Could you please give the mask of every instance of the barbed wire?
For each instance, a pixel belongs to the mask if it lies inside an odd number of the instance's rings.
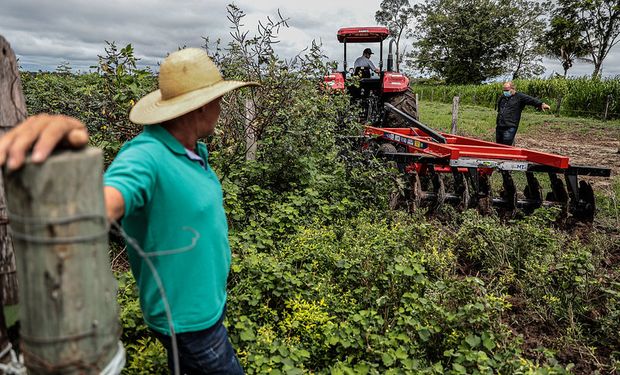
[[[10,341],[0,354],[0,359],[4,358],[6,355],[10,355],[10,361],[8,364],[0,363],[0,373],[7,375],[27,375],[27,370],[24,364],[23,357],[18,357],[12,347]]]

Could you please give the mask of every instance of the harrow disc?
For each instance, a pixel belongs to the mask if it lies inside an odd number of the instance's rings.
[[[517,191],[516,186],[512,177],[511,173],[507,171],[503,171],[501,172],[503,184],[503,188],[500,194],[502,200],[503,206],[501,212],[502,216],[509,218],[513,218],[515,216],[517,205]]]
[[[530,214],[537,208],[541,207],[543,200],[542,193],[542,189],[539,182],[532,172],[526,172],[527,184],[524,190],[524,195],[529,204],[524,206],[523,209],[526,214]]]
[[[470,204],[470,193],[468,184],[467,180],[462,173],[460,173],[455,169],[453,169],[454,187],[454,191],[456,196],[460,197],[460,201],[457,206],[457,210],[462,212],[469,208]]]
[[[488,175],[480,175],[478,178],[478,188],[477,203],[478,211],[482,214],[487,215],[493,213],[493,200],[491,194],[491,183],[490,179]]]
[[[591,185],[585,181],[579,181],[579,188],[578,193],[579,195],[578,202],[575,202],[574,207],[573,215],[576,219],[581,220],[587,222],[593,222],[594,218],[595,210],[595,198],[593,190]]]
[[[444,203],[446,199],[446,191],[445,186],[442,175],[433,171],[432,170],[431,179],[434,198],[429,208],[429,213],[431,214],[439,209]]]
[[[420,176],[417,172],[412,172],[410,175],[410,191],[409,208],[411,212],[415,211],[421,208],[423,198],[423,194]]]

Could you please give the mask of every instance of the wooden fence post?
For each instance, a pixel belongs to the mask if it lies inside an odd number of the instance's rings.
[[[124,364],[124,351],[119,341],[120,329],[116,299],[117,286],[109,265],[108,246],[108,227],[104,204],[102,182],[103,158],[100,149],[90,148],[80,151],[68,151],[54,154],[43,164],[26,163],[23,169],[5,175],[8,209],[15,250],[20,288],[21,348],[29,374],[61,374],[65,375],[94,374],[107,373],[118,374]],[[112,363],[117,363],[111,373],[109,368]]]
[[[563,95],[560,95],[558,99],[558,102],[556,112],[556,116],[560,117],[561,107],[562,102],[563,98]]]
[[[456,95],[453,99],[452,114],[452,123],[451,134],[457,134],[457,129],[458,113],[460,97]]]
[[[604,114],[604,120],[605,122],[608,118],[608,115],[610,103],[612,98],[612,96],[610,93],[607,97]]]
[[[256,130],[253,126],[252,120],[255,118],[255,109],[254,102],[249,99],[245,101],[245,119],[246,151],[246,160],[256,160],[257,143],[256,134]]]
[[[15,56],[8,42],[0,34],[0,136],[1,136],[26,117],[26,108]],[[12,240],[8,232],[8,221],[4,188],[2,177],[0,175],[0,314],[2,318],[0,322],[0,352],[7,348],[9,343],[4,317],[3,306],[18,304],[18,288],[15,259]],[[0,363],[8,363],[10,359],[10,352],[0,358]]]

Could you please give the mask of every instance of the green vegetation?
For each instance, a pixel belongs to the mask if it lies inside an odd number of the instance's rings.
[[[600,196],[602,208],[596,226],[567,232],[555,227],[556,209],[542,209],[526,219],[504,222],[494,216],[483,217],[473,210],[458,214],[448,206],[439,219],[388,209],[388,196],[403,183],[398,172],[342,140],[344,135],[359,134],[360,126],[346,96],[325,94],[311,78],[326,72],[316,45],[294,61],[283,62],[269,50],[279,23],[275,20],[254,38],[234,31],[235,39],[228,47],[208,45],[227,77],[261,81],[262,87],[227,96],[217,134],[207,141],[211,151],[211,163],[223,182],[233,256],[226,324],[246,373],[397,374],[515,374],[612,373],[620,370],[620,286],[618,212],[620,184],[616,178],[611,196]],[[140,129],[126,124],[126,111],[137,97],[153,88],[155,80],[148,72],[132,71],[132,49],[126,47],[120,51],[110,47],[99,74],[23,74],[24,88],[30,112],[49,111],[76,115],[88,124],[93,145],[103,146],[109,161],[123,141]],[[143,323],[133,279],[125,268],[118,267],[119,299],[127,364],[123,374],[167,374],[166,355]],[[616,123],[525,113],[522,127],[524,133],[550,122],[566,131],[595,128],[605,132]],[[488,139],[494,123],[493,110],[462,105],[462,131]],[[421,120],[444,130],[449,122],[449,105],[422,100]],[[246,159],[246,104],[249,100],[254,106],[252,126],[258,139],[255,160]],[[238,27],[244,13],[234,6],[229,7],[233,27]],[[111,255],[115,260],[123,246],[112,242]],[[114,69],[103,69],[113,61]]]
[[[564,77],[578,58],[593,64],[592,78],[600,78],[603,68],[603,63],[620,38],[620,7],[617,0],[562,0],[545,3],[528,0],[424,0],[414,5],[413,12],[417,22],[411,33],[416,37],[413,43],[413,51],[407,55],[409,65],[451,84],[478,84],[503,75],[508,75],[514,79],[536,77],[543,73],[542,56],[557,58],[563,65]],[[406,18],[401,18],[402,22],[395,25],[378,18],[377,21],[387,25],[393,34],[410,26]],[[393,1],[389,2],[406,10],[409,6],[409,0]],[[390,16],[395,17],[396,12],[392,11]]]
[[[596,80],[581,78],[573,79],[555,78],[553,79],[542,79],[514,80],[517,90],[538,98],[550,105],[553,113],[563,116],[591,117],[603,119],[607,112],[607,119],[620,118],[620,78]],[[494,108],[501,92],[502,82],[479,85],[443,85],[413,84],[413,89],[425,100],[437,101],[451,103],[454,96],[461,96],[461,103],[479,105]]]
[[[509,72],[515,77],[524,77],[539,74],[544,70],[541,64],[541,49],[538,42],[545,26],[541,16],[545,13],[545,8],[537,2],[528,0],[427,0],[414,5],[414,13],[417,21],[413,32],[416,37],[412,52],[408,55],[409,63],[424,72],[441,78],[450,84],[477,84]]]
[[[543,113],[527,107],[523,112],[517,136],[527,134],[541,130],[575,133],[585,133],[618,139],[620,135],[620,120],[605,121],[586,118],[566,117],[559,117],[550,113]],[[466,99],[462,99],[459,106],[458,127],[459,134],[477,137],[485,140],[494,141],[495,137],[495,124],[497,111],[492,108],[476,105],[466,104]],[[420,120],[431,127],[442,131],[449,132],[451,128],[452,112],[452,104],[435,101],[431,102],[426,100],[425,95],[419,104],[420,112]]]

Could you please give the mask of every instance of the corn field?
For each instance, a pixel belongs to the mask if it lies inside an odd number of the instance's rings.
[[[516,80],[514,82],[518,91],[540,99],[551,106],[553,112],[560,115],[609,119],[620,118],[620,77],[597,80],[585,78],[566,79],[562,78],[542,79]],[[413,89],[423,100],[438,101],[451,103],[454,96],[460,96],[461,103],[494,107],[502,91],[502,81],[479,85],[413,85]]]

